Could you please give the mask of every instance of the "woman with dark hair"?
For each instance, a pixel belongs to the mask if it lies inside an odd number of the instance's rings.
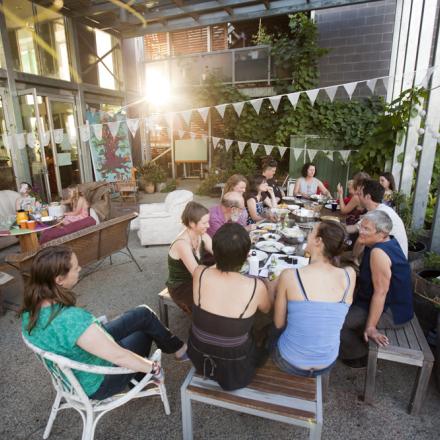
[[[273,189],[268,185],[266,177],[259,175],[252,179],[249,190],[245,195],[246,206],[248,213],[248,219],[247,224],[249,225],[265,219],[264,213],[265,209],[265,205],[270,208],[276,207],[277,205],[274,194]],[[270,197],[266,196],[270,193]]]
[[[212,254],[212,242],[211,238],[207,233],[209,226],[209,212],[207,208],[200,204],[195,202],[189,202],[186,206],[182,214],[181,220],[185,228],[170,245],[168,256],[168,270],[169,274],[166,284],[171,297],[178,306],[188,314],[191,314],[191,310],[193,303],[192,285],[193,279],[193,272],[206,256],[206,253]]]
[[[281,334],[276,344],[273,354],[273,359],[280,369],[295,375],[313,377],[326,372],[333,366],[338,356],[341,330],[352,299],[356,276],[352,268],[339,268],[336,264],[337,257],[343,252],[346,233],[344,227],[337,221],[321,221],[309,235],[306,249],[311,255],[310,264],[304,268],[284,270],[280,276],[275,303],[274,318],[275,327]]]
[[[301,173],[301,177],[297,179],[294,189],[294,193],[300,195],[308,197],[312,195],[317,194],[318,188],[321,193],[331,197],[331,194],[321,181],[315,177],[317,172],[315,164],[308,162],[302,168]]]
[[[210,267],[198,266],[194,272],[193,289],[193,320],[188,343],[188,354],[198,373],[217,381],[224,390],[233,390],[247,386],[253,378],[255,369],[262,357],[251,336],[251,330],[257,310],[267,313],[271,309],[272,301],[263,282],[255,278],[241,275],[239,271],[247,257],[251,244],[248,234],[242,226],[234,223],[227,223],[220,228],[213,237],[213,251],[217,266]]]
[[[392,206],[393,202],[393,198],[394,192],[396,188],[395,181],[393,176],[392,173],[388,172],[384,172],[380,174],[379,178],[379,182],[381,185],[385,190],[384,194],[383,203],[389,206]]]
[[[354,175],[352,180],[351,189],[349,188],[350,199],[346,201],[344,197],[344,189],[340,183],[338,183],[337,188],[339,199],[340,208],[341,214],[347,215],[346,220],[346,225],[352,225],[358,222],[361,215],[366,212],[362,206],[360,202],[358,192],[362,185],[363,181],[371,178],[367,173],[363,172],[359,172]]]
[[[22,331],[25,338],[38,347],[78,362],[98,366],[121,366],[140,373],[151,373],[160,375],[160,364],[146,360],[153,342],[166,353],[175,353],[177,359],[183,360],[186,356],[186,345],[169,331],[159,320],[153,311],[145,305],[137,307],[127,312],[118,318],[103,325],[90,313],[84,309],[76,306],[76,296],[72,290],[78,281],[80,269],[77,258],[70,248],[63,246],[55,246],[40,250],[35,257],[32,264],[29,283],[26,288],[20,314],[22,318]],[[72,370],[87,395],[93,399],[101,400],[123,391],[136,374],[116,375],[105,375]]]

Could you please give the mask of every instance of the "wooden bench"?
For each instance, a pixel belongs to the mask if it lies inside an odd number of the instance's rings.
[[[178,309],[180,309],[179,308],[170,296],[167,288],[165,288],[158,294],[159,302],[159,316],[162,323],[167,327],[169,327],[169,322],[168,307],[174,307]]]
[[[125,248],[130,258],[137,266],[140,272],[142,270],[132,254],[128,246],[129,230],[130,222],[137,217],[137,213],[131,213],[108,220],[96,225],[88,227],[45,243],[36,250],[30,252],[6,255],[5,261],[19,270],[24,275],[28,274],[34,258],[39,249],[57,245],[65,245],[71,248],[77,256],[80,266],[84,267],[92,263],[95,263],[109,257],[116,252],[122,251]]]
[[[192,414],[192,400],[240,412],[307,428],[310,430],[310,439],[320,439],[323,421],[322,398],[323,394],[322,383],[328,384],[328,373],[325,377],[307,378],[290,375],[279,370],[272,362],[268,361],[265,365],[257,370],[256,375],[252,382],[245,388],[233,391],[225,391],[215,382],[196,374],[194,367],[190,371],[181,388],[182,419],[183,427],[183,440],[189,440],[193,439]]]
[[[418,414],[423,402],[433,365],[434,359],[433,355],[424,335],[416,316],[404,327],[397,329],[385,329],[381,331],[389,338],[389,345],[385,347],[380,347],[375,343],[370,340],[369,344],[368,363],[365,382],[364,399],[365,403],[372,403],[375,387],[375,383],[377,364],[377,359],[382,359],[417,366],[418,370],[417,376],[414,384],[411,398],[408,410],[412,415]]]

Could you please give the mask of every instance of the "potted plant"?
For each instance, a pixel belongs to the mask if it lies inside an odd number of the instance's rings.
[[[426,245],[421,240],[421,230],[413,230],[409,229],[408,236],[408,262],[412,262],[419,259],[423,257],[426,251]]]
[[[166,180],[166,173],[157,163],[153,161],[149,161],[144,163],[139,169],[140,181],[141,186],[143,186],[145,192],[150,193],[154,193],[155,189],[155,185]]]

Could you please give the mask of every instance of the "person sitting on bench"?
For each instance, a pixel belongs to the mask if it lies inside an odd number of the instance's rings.
[[[393,222],[386,212],[377,209],[367,213],[363,218],[360,224],[358,241],[366,247],[360,267],[359,286],[354,303],[350,308],[341,332],[341,340],[340,357],[343,362],[354,368],[367,366],[368,348],[367,342],[370,338],[380,346],[386,346],[389,342],[387,337],[376,328],[398,328],[403,326],[413,318],[413,301],[411,275],[411,269],[403,251],[396,239],[389,235],[393,227]]]
[[[264,360],[265,350],[256,348],[251,332],[257,310],[267,313],[273,304],[264,283],[256,278],[242,275],[238,272],[248,256],[251,244],[249,236],[243,227],[235,223],[229,223],[222,226],[213,237],[213,249],[216,265],[211,267],[200,266],[195,269],[193,276],[193,321],[188,342],[188,355],[195,367],[198,374],[216,381],[224,390],[233,390],[245,387],[252,381],[257,366]]]
[[[352,300],[355,283],[355,272],[351,267],[339,268],[336,264],[337,258],[344,250],[346,234],[345,228],[337,221],[321,221],[309,235],[306,249],[311,255],[310,265],[300,269],[288,269],[283,271],[280,277],[275,301],[274,322],[276,328],[281,334],[272,353],[273,362],[282,370],[296,376],[316,377],[329,371],[337,360],[340,342],[340,332]]]

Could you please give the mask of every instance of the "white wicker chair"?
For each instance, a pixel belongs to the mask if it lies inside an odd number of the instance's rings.
[[[93,440],[97,423],[104,414],[124,404],[132,399],[156,395],[160,395],[163,403],[166,415],[170,415],[170,409],[163,377],[160,381],[153,378],[151,374],[146,374],[142,380],[138,382],[134,378],[131,382],[134,386],[130,391],[110,397],[104,400],[91,400],[86,394],[73,373],[72,369],[99,374],[133,374],[131,370],[120,367],[111,367],[93,366],[77,362],[41,349],[33,345],[23,336],[24,342],[39,358],[51,376],[52,382],[57,393],[52,408],[43,436],[44,440],[49,437],[53,423],[59,410],[72,408],[80,413],[83,423],[83,429],[82,440]],[[157,349],[150,360],[161,362],[161,350]],[[154,386],[144,390],[148,384],[154,384]],[[61,403],[62,399],[66,401]]]

